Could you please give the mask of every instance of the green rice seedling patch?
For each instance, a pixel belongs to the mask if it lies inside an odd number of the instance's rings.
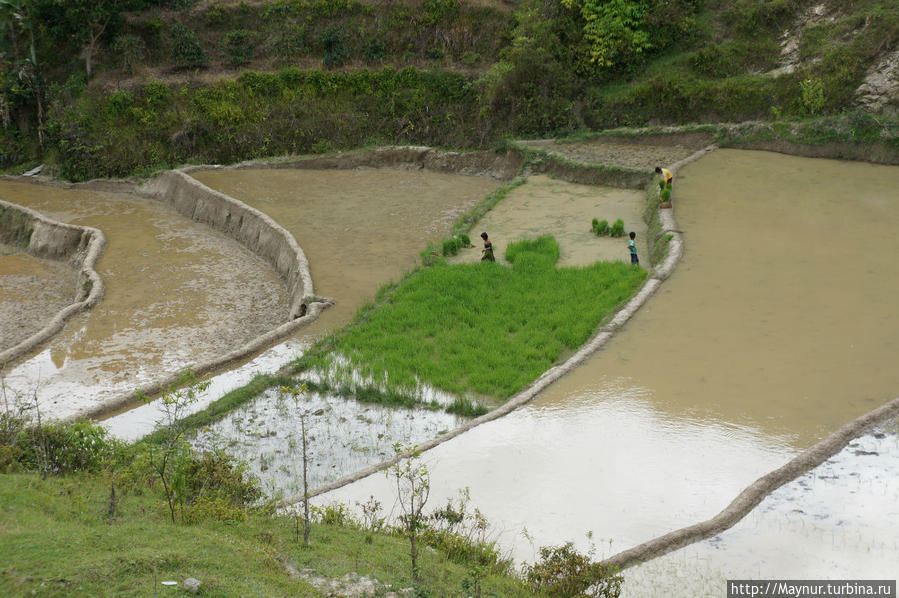
[[[645,270],[627,264],[599,262],[586,267],[556,268],[560,248],[553,237],[510,243],[505,256],[512,267],[486,262],[450,265],[442,261],[406,280],[383,306],[337,340],[331,353],[318,355],[309,365],[337,379],[361,378],[380,386],[414,394],[423,384],[463,395],[470,393],[507,398],[526,386],[565,355],[586,342],[603,320],[633,295],[646,276]]]

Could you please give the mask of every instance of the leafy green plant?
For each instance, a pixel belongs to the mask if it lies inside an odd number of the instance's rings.
[[[821,111],[825,104],[824,87],[821,79],[809,78],[800,81],[801,100],[803,106],[808,114],[814,115]]]
[[[319,44],[323,53],[323,63],[326,67],[333,68],[342,66],[348,61],[349,53],[345,43],[345,34],[343,28],[338,25],[330,25],[323,30],[319,37]]]
[[[620,237],[624,235],[625,231],[624,224],[622,219],[617,219],[612,225],[609,230],[608,234],[612,237]]]
[[[383,60],[385,56],[385,47],[383,41],[376,37],[372,37],[362,46],[362,54],[367,64],[374,64]]]
[[[207,60],[206,54],[203,50],[195,33],[188,27],[180,23],[176,23],[169,29],[169,36],[172,60],[178,65],[184,67],[197,67],[206,64]]]
[[[609,235],[610,228],[607,220],[598,220],[594,218],[593,223],[592,229],[595,234],[599,236]]]
[[[453,256],[457,254],[460,248],[461,244],[459,239],[454,237],[450,237],[443,240],[441,246],[441,254],[445,257]]]
[[[124,71],[130,74],[134,72],[134,68],[146,55],[147,49],[143,39],[136,35],[132,34],[120,35],[115,39],[112,45],[112,50],[119,59]]]
[[[461,62],[467,67],[471,68],[478,64],[481,60],[481,55],[477,52],[471,51],[467,51],[462,54],[461,58]]]
[[[243,65],[253,58],[257,36],[255,32],[247,30],[236,30],[226,33],[223,39],[223,44],[224,50],[232,65]]]
[[[393,480],[396,486],[396,495],[402,514],[399,518],[400,526],[410,545],[411,574],[413,579],[416,583],[420,581],[418,542],[419,535],[426,524],[423,510],[429,497],[430,491],[430,477],[428,467],[419,461],[420,454],[415,447],[404,447],[397,442],[394,446],[394,452],[398,455],[411,450],[412,456],[401,461],[390,467],[387,472],[388,478]]]
[[[581,554],[574,548],[573,543],[569,542],[561,546],[539,548],[540,560],[532,565],[524,567],[524,576],[536,595],[563,598],[617,598],[620,594],[623,578],[613,570],[593,561],[592,554]]]
[[[283,59],[287,59],[299,55],[305,54],[307,50],[306,31],[304,25],[288,24],[281,32],[280,36],[274,44],[274,51],[277,56]]]
[[[187,481],[185,474],[191,458],[191,448],[184,438],[187,427],[184,417],[193,403],[197,401],[200,393],[207,389],[211,382],[198,380],[189,369],[184,371],[176,382],[164,390],[158,402],[162,417],[157,423],[157,441],[149,445],[148,456],[150,465],[162,484],[170,512],[171,522],[175,523],[176,512],[179,508],[183,519],[184,515],[185,495],[184,486]],[[153,401],[150,397],[142,396],[143,400],[148,404]]]
[[[666,187],[661,190],[659,197],[661,203],[666,204],[670,203],[671,199],[672,190],[670,187]],[[623,230],[622,233],[623,235]]]

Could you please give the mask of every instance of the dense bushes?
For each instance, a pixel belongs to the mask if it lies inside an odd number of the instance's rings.
[[[52,140],[59,150],[60,166],[64,176],[76,181],[101,176],[119,176],[183,162],[228,162],[287,153],[307,153],[324,144],[333,149],[356,147],[374,139],[386,143],[404,143],[467,147],[477,138],[478,116],[471,84],[462,74],[386,68],[379,71],[362,70],[349,73],[330,73],[318,70],[285,69],[279,73],[244,72],[237,80],[225,80],[210,86],[183,86],[176,88],[153,82],[133,93],[121,91],[106,96],[96,92],[67,107],[56,106],[51,114]]]

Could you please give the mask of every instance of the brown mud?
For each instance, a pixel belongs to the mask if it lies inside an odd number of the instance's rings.
[[[347,324],[364,303],[371,300],[379,286],[397,280],[420,263],[419,252],[430,242],[436,242],[449,233],[454,220],[500,185],[497,181],[486,178],[407,170],[346,170],[242,169],[194,171],[190,175],[208,186],[227,194],[267,214],[292,233],[308,258],[317,294],[335,299],[337,304],[322,313],[318,320],[296,333],[304,337],[320,336]]]
[[[47,321],[74,300],[77,294],[76,286],[78,275],[67,263],[33,257],[23,253],[6,253],[0,246],[0,352],[16,345],[42,329]]]
[[[504,261],[505,249],[509,243],[523,239],[534,239],[542,235],[553,235],[560,244],[560,257],[557,266],[583,266],[599,261],[630,261],[626,237],[615,238],[595,235],[590,228],[592,219],[606,220],[611,224],[620,218],[625,223],[625,230],[637,232],[638,256],[647,257],[645,238],[646,225],[642,219],[644,193],[637,191],[584,185],[551,179],[545,176],[531,176],[525,184],[515,188],[500,204],[481,219],[470,236],[473,247],[464,249],[450,262],[472,262],[481,259],[483,243],[478,236],[482,231],[488,232],[498,261]]]
[[[286,318],[285,285],[268,264],[235,241],[178,215],[161,203],[126,194],[69,189],[0,180],[0,196],[64,222],[93,226],[106,232],[108,244],[97,268],[107,287],[103,303],[71,319],[63,331],[42,349],[7,372],[6,382],[17,394],[28,395],[37,387],[42,407],[46,415],[62,418],[97,406],[110,398],[202,360],[212,358],[269,331]]]

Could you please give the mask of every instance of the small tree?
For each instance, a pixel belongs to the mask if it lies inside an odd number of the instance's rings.
[[[417,542],[419,531],[425,524],[423,510],[429,496],[430,488],[430,478],[427,466],[419,462],[420,452],[417,447],[405,448],[397,442],[394,446],[394,452],[398,455],[411,450],[412,456],[399,462],[388,469],[387,474],[388,478],[392,477],[396,484],[397,496],[403,515],[399,518],[402,531],[410,541],[410,553],[412,577],[415,582],[419,581],[419,570]]]
[[[117,37],[114,42],[112,48],[121,61],[122,67],[129,74],[134,72],[134,68],[146,54],[146,46],[142,38],[136,35],[130,34]]]
[[[175,523],[176,506],[180,504],[183,511],[183,497],[180,491],[178,474],[189,457],[191,452],[189,444],[185,442],[186,425],[184,419],[191,405],[197,401],[200,393],[208,388],[210,381],[199,381],[191,370],[187,368],[175,383],[164,390],[159,400],[159,406],[162,416],[157,422],[158,441],[150,445],[149,458],[154,472],[162,483],[170,512],[171,522]],[[153,400],[144,395],[140,397],[149,404]]]
[[[171,51],[173,60],[180,66],[187,67],[198,67],[203,65],[207,62],[207,58],[194,32],[183,24],[174,24],[169,31],[169,36],[171,43]]]
[[[303,512],[304,526],[303,537],[304,545],[309,546],[310,524],[308,486],[308,480],[307,476],[308,470],[308,440],[306,423],[308,416],[312,413],[307,409],[300,409],[300,397],[301,393],[306,392],[308,388],[304,383],[294,387],[280,386],[281,397],[291,396],[298,414],[301,426],[302,466],[303,500]],[[297,539],[299,535],[298,524],[299,526],[299,516],[297,513]]]
[[[816,114],[823,108],[825,103],[824,90],[821,80],[809,78],[800,82],[800,88],[802,101],[803,105],[810,115]]]
[[[563,598],[618,598],[623,580],[616,570],[593,560],[594,550],[593,544],[586,555],[575,550],[573,543],[569,542],[561,546],[540,547],[540,561],[524,567],[524,577],[534,593],[543,596]]]

